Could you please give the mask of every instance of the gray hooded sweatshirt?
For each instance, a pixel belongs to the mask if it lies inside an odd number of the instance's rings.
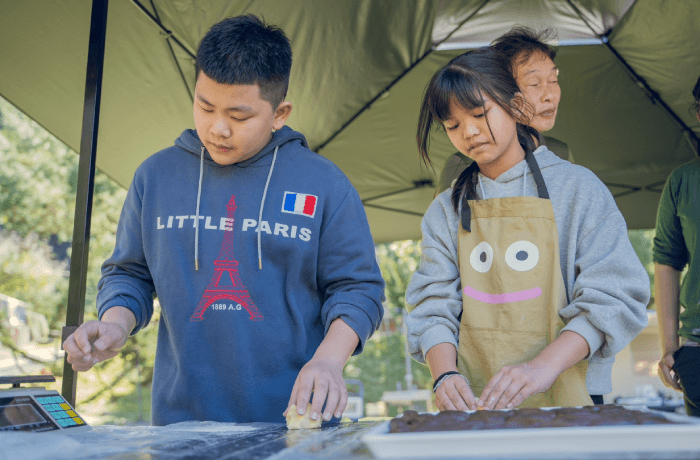
[[[608,189],[590,170],[561,159],[542,145],[534,153],[548,189],[557,226],[560,251],[560,262],[568,303],[559,313],[566,325],[564,329],[578,333],[587,341],[590,351],[586,383],[589,394],[599,395],[611,392],[611,372],[615,354],[622,350],[647,324],[646,307],[650,298],[650,284],[648,275],[634,251],[628,237],[626,223]],[[423,363],[429,349],[440,343],[451,343],[457,347],[462,306],[462,286],[459,269],[458,244],[459,215],[453,209],[450,198],[452,191],[451,187],[439,195],[431,204],[422,221],[422,259],[407,288],[406,299],[410,311],[407,321],[409,350],[414,359]],[[478,199],[520,196],[537,196],[537,188],[524,159],[493,181],[479,173],[477,191]]]

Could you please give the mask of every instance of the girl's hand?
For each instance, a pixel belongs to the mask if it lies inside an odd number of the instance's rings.
[[[295,403],[298,415],[304,415],[311,400],[311,411],[310,418],[318,421],[325,401],[325,411],[322,418],[327,421],[333,416],[340,418],[346,407],[348,398],[347,388],[342,375],[343,363],[335,360],[314,357],[302,368],[295,382],[287,408],[283,414],[286,417],[290,407]]]
[[[560,374],[585,358],[590,352],[587,341],[580,335],[573,331],[565,330],[535,358],[529,362],[513,366],[504,366],[489,382],[484,389],[477,404],[487,409],[509,409],[519,406],[528,396],[546,391]]]
[[[682,392],[679,382],[679,378],[678,374],[673,371],[672,368],[675,363],[673,355],[675,350],[670,352],[663,356],[659,363],[658,372],[659,377],[666,386],[674,389]]]
[[[514,366],[504,366],[487,384],[477,402],[478,408],[491,409],[511,409],[518,406],[528,397],[534,394],[543,392],[549,389],[559,374],[549,366],[537,365],[534,361]]]
[[[466,381],[462,376],[455,374],[445,378],[435,392],[437,406],[440,411],[449,410],[456,410],[463,411],[471,409],[475,411],[477,407],[474,395]]]

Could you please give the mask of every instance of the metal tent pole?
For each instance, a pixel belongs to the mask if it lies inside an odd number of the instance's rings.
[[[89,245],[97,143],[106,33],[108,5],[108,0],[93,0],[92,6],[82,128],[78,180],[74,224],[66,321],[66,325],[63,329],[62,342],[83,322],[88,264]],[[62,396],[75,408],[77,374],[64,357]]]

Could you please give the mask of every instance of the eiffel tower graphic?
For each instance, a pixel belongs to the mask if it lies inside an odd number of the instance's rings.
[[[207,308],[216,302],[224,299],[232,301],[245,308],[250,315],[250,319],[254,321],[263,320],[263,316],[259,311],[242,282],[237,268],[238,262],[234,259],[233,248],[234,235],[233,224],[236,207],[234,194],[227,205],[227,216],[231,226],[230,230],[225,230],[223,240],[218,259],[214,261],[215,269],[211,280],[190,320],[195,321],[201,321]],[[224,272],[228,275],[232,285],[220,285]]]

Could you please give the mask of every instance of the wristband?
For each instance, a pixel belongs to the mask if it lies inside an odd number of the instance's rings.
[[[468,379],[457,371],[449,371],[440,375],[435,381],[433,387],[433,392],[435,393],[436,391],[443,382],[445,380],[451,376],[454,375],[458,375],[463,378],[464,378],[468,386],[470,384],[469,383]]]

